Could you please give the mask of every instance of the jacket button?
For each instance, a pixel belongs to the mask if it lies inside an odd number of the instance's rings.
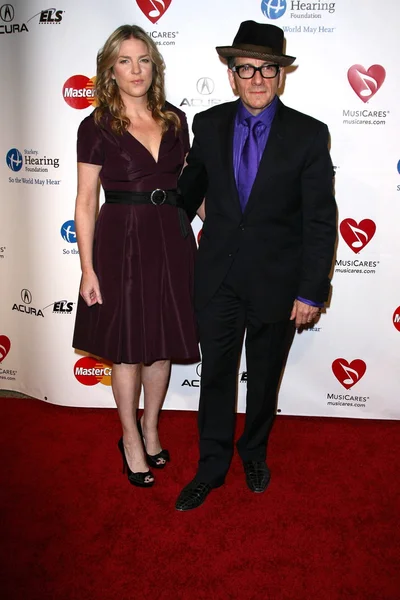
[[[243,232],[245,230],[245,226],[242,224],[241,223],[240,228]]]
[[[228,257],[232,257],[233,255],[234,254],[230,253],[229,252]]]

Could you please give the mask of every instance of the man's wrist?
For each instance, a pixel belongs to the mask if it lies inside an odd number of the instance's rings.
[[[324,304],[325,303],[318,303],[308,299],[303,298],[298,296],[296,299],[306,304],[314,307],[323,308]]]

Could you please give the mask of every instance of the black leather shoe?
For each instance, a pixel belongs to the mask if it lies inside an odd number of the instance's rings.
[[[244,461],[243,464],[246,477],[246,482],[248,486],[251,491],[256,493],[260,493],[264,492],[267,488],[271,477],[269,469],[264,461]]]
[[[210,484],[206,483],[199,482],[193,479],[188,485],[184,487],[179,496],[176,503],[175,508],[180,511],[185,511],[194,509],[202,505],[206,498],[213,488],[212,488]]]

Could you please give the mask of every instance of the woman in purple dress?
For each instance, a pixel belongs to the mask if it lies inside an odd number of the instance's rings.
[[[196,244],[176,186],[189,146],[187,122],[183,112],[166,102],[164,88],[164,64],[155,44],[139,26],[123,25],[111,35],[98,55],[96,89],[98,108],[80,124],[78,135],[78,189],[75,218],[82,273],[73,346],[112,362],[112,388],[121,421],[123,435],[118,444],[130,483],[142,487],[152,487],[155,478],[148,467],[163,468],[169,460],[168,451],[161,449],[157,428],[159,414],[167,389],[171,362],[189,363],[199,361],[199,356],[192,302],[192,281]],[[97,193],[99,178],[105,193],[105,201],[96,220]],[[142,386],[144,393],[144,411],[141,421],[135,421]]]

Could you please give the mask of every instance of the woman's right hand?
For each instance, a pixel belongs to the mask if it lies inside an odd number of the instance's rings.
[[[98,279],[94,271],[83,275],[82,276],[80,288],[80,294],[88,306],[91,306],[97,303],[101,304],[103,303],[102,298],[100,291],[99,283]]]

